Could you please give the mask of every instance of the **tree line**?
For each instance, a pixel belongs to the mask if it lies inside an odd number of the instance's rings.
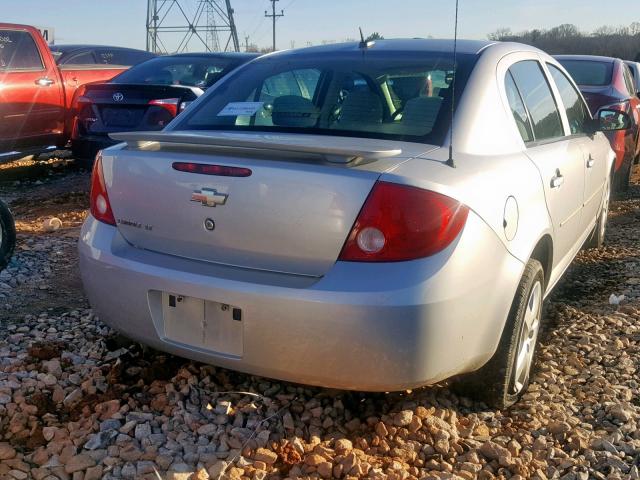
[[[581,32],[575,25],[569,24],[560,25],[547,30],[543,29],[534,29],[516,33],[507,28],[502,28],[488,35],[489,40],[512,41],[532,45],[551,54],[572,54],[597,55],[620,58],[626,60],[632,60],[640,62],[640,22],[634,22],[628,26],[617,27],[605,26],[599,28],[592,32]]]

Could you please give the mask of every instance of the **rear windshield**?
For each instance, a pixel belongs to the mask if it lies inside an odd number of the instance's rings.
[[[605,86],[611,83],[613,71],[613,63],[587,60],[558,60],[570,74],[578,85],[591,86]]]
[[[416,52],[371,52],[357,52],[309,55],[287,55],[262,58],[237,71],[203,98],[192,110],[188,110],[174,130],[208,130],[290,132],[416,141],[441,145],[449,124],[451,106],[453,71],[453,57],[448,53]],[[458,76],[456,82],[456,96],[460,95],[477,58],[475,55],[458,55]]]
[[[202,88],[208,88],[228,72],[237,66],[239,61],[235,59],[225,58],[170,57],[158,57],[135,66],[115,77],[111,83],[128,84],[157,85],[177,85]]]

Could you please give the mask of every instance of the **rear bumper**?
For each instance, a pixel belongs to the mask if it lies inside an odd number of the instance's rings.
[[[252,271],[203,263],[137,249],[127,243],[116,228],[98,222],[90,216],[83,226],[79,244],[81,273],[85,289],[93,307],[103,321],[129,337],[163,351],[243,372],[299,383],[336,388],[372,391],[399,390],[436,382],[454,375],[477,369],[491,357],[497,346],[523,267],[522,263],[509,255],[490,229],[471,213],[465,229],[454,245],[437,255],[420,261],[382,264],[339,262],[322,278],[297,277],[292,275]],[[242,309],[243,354],[235,357],[180,344],[166,338],[162,315],[155,304],[156,292],[170,292],[232,305]]]

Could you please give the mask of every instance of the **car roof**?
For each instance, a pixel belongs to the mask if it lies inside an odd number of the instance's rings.
[[[592,61],[596,61],[606,63],[614,63],[620,60],[612,57],[589,55],[554,55],[554,59],[555,58],[560,61],[563,60],[575,60]]]
[[[90,50],[100,48],[105,48],[115,50],[124,50],[129,51],[144,52],[144,50],[137,49],[125,47],[114,46],[104,45],[82,44],[64,44],[60,45],[57,44],[49,46],[52,51],[58,51],[66,53],[78,50]],[[153,54],[152,52],[148,52],[149,54]]]
[[[257,57],[261,55],[260,53],[248,52],[195,52],[193,53],[184,53],[176,54],[164,55],[160,58],[178,58],[182,57],[201,58],[226,58],[245,59],[249,59]]]
[[[453,52],[454,41],[450,39],[435,39],[414,38],[410,39],[393,39],[375,40],[367,50],[372,51],[397,52]],[[347,42],[343,43],[308,47],[291,50],[285,50],[269,54],[269,56],[311,55],[329,53],[345,53],[361,51],[360,42]],[[477,54],[489,46],[498,42],[476,40],[457,40],[457,52],[461,54]]]

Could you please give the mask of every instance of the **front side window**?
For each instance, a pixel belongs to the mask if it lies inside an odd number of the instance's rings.
[[[63,64],[68,65],[87,65],[96,63],[95,59],[93,55],[90,51],[82,52],[74,55],[62,61]]]
[[[430,52],[371,52],[340,52],[333,54],[272,56],[253,62],[237,72],[203,99],[193,110],[187,111],[175,128],[185,130],[270,131],[402,140],[441,144],[449,125],[453,71],[453,59],[451,54]],[[460,95],[476,59],[476,55],[458,55],[457,99]]]
[[[559,91],[566,110],[568,121],[572,135],[586,133],[585,125],[590,118],[590,114],[579,93],[561,70],[551,64],[547,64],[552,77]]]
[[[23,31],[5,30],[0,30],[0,70],[26,70],[43,69],[43,64],[37,46],[31,35],[27,32]]]
[[[532,124],[535,141],[542,141],[564,136],[564,131],[557,106],[553,97],[552,92],[540,65],[536,60],[526,60],[514,64],[509,70],[516,84],[529,113]]]
[[[505,84],[508,102],[520,134],[524,142],[530,142],[534,140],[532,129],[528,114],[514,80],[510,72],[507,72]]]

